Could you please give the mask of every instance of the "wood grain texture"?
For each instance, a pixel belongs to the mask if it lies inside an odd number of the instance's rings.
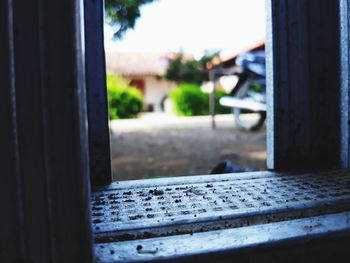
[[[93,185],[109,184],[112,179],[109,128],[108,103],[107,99],[106,78],[106,72],[104,46],[104,42],[103,27],[104,19],[103,15],[104,1],[86,0],[84,2],[85,43],[85,49],[86,77],[87,99],[89,137],[90,177]]]
[[[334,260],[338,262],[347,262],[349,253],[347,246],[350,237],[349,212],[336,214],[260,225],[191,234],[157,238],[100,244],[95,244],[96,262],[104,262],[328,262]]]
[[[56,1],[39,0],[27,2],[9,1],[1,2],[1,46],[0,66],[1,70],[1,102],[0,115],[2,120],[1,129],[0,161],[2,169],[0,188],[2,209],[0,239],[0,262],[92,262],[92,246],[89,205],[89,168],[85,87],[85,70],[82,33],[81,1],[72,1],[68,0]]]
[[[340,119],[341,115],[340,104],[340,93],[339,52],[340,48],[339,39],[339,5],[338,1],[323,0],[319,1],[313,1],[302,0],[292,1],[284,0],[280,1],[270,0],[268,4],[268,25],[267,50],[270,57],[267,61],[268,77],[268,94],[270,106],[269,110],[268,131],[269,168],[280,170],[302,168],[325,168],[340,167]]]

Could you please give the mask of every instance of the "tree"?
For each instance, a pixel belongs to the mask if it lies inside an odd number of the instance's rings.
[[[182,53],[180,53],[173,59],[171,61],[166,72],[165,77],[166,79],[178,82],[183,82],[196,84],[200,84],[204,81],[208,81],[209,77],[206,67],[207,62],[211,60],[215,56],[219,53],[217,52],[211,53],[213,54],[205,53],[199,60],[193,59],[186,59]]]
[[[134,28],[137,18],[140,17],[140,7],[145,4],[150,3],[157,0],[106,0],[105,5],[106,19],[107,23],[112,24],[116,29],[116,33],[115,31],[114,37],[120,39],[126,31],[126,30],[130,28]]]

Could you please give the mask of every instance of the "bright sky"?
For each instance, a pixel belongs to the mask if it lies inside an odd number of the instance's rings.
[[[158,0],[156,2],[143,6],[141,10],[141,16],[137,21],[134,30],[127,31],[122,40],[111,41],[113,32],[109,26],[105,26],[105,44],[106,50],[125,51],[158,52],[161,51],[182,51],[194,54],[198,56],[205,50],[224,50],[236,49],[244,43],[248,45],[260,40],[265,36],[265,0]]]

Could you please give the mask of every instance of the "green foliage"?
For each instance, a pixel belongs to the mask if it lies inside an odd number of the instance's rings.
[[[105,0],[105,7],[106,19],[107,23],[112,24],[116,29],[116,33],[115,31],[114,37],[120,39],[128,28],[134,28],[137,18],[140,17],[140,7],[145,4],[152,2],[156,0]]]
[[[170,93],[170,97],[173,103],[176,114],[180,116],[185,116],[208,115],[209,113],[209,94],[201,92],[199,85],[193,84],[183,83],[177,87]],[[215,95],[216,101],[216,113],[222,114],[225,113],[229,113],[230,111],[228,108],[220,106],[218,102],[221,97],[225,95],[224,91],[217,90]]]
[[[133,87],[129,86],[128,82],[124,79],[116,75],[107,75],[107,87],[108,93],[109,111],[110,119],[116,119],[131,118],[136,117],[138,113],[142,111],[143,105],[143,97],[140,91]]]
[[[198,60],[194,59],[186,59],[182,53],[178,54],[170,63],[165,76],[166,79],[178,82],[183,82],[187,83],[200,84],[204,81],[207,81],[209,78],[208,73],[206,69],[206,63],[212,59],[218,52],[211,54],[205,54],[202,58]]]
[[[262,91],[262,86],[258,84],[252,84],[251,86],[250,84],[248,91],[250,92],[261,93]]]
[[[205,93],[201,92],[200,87],[194,84],[181,84],[170,93],[170,97],[173,103],[176,114],[182,116],[187,116],[204,115],[208,114],[208,98]]]
[[[170,63],[165,75],[165,78],[172,81],[190,83],[200,84],[205,78],[205,74],[199,62],[195,60],[186,60],[183,58],[183,54],[180,54],[174,58]]]

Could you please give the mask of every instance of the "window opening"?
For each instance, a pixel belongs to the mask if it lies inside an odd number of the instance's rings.
[[[114,180],[141,179],[214,173],[266,170],[266,98],[264,56],[265,40],[265,6],[263,1],[192,1],[162,0],[140,5],[140,16],[136,21],[134,28],[121,33],[120,23],[110,27],[113,11],[124,7],[107,5],[105,33],[107,84],[109,90],[112,163]],[[140,99],[144,100],[141,107]]]
[[[162,237],[161,242],[170,243],[176,248],[174,236],[186,239],[194,234],[194,242],[202,231],[209,235],[217,233],[211,231],[228,230],[247,230],[252,225],[256,227],[254,233],[267,227],[271,223],[277,226],[289,223],[294,226],[304,222],[328,220],[330,214],[342,220],[348,216],[350,193],[347,188],[349,177],[347,170],[304,173],[294,173],[256,172],[240,174],[235,176],[231,174],[221,175],[192,176],[162,180],[146,180],[118,182],[102,188],[92,194],[92,215],[97,255],[108,253],[107,259],[115,258],[124,259],[123,257],[142,260],[151,255],[162,260],[161,246],[151,248],[143,246],[159,239],[151,239],[155,237]],[[258,120],[264,118],[261,100],[257,100],[251,103],[256,93],[262,92],[252,84],[243,94],[249,96],[238,102],[244,105],[240,108],[243,113],[247,104],[259,108]],[[210,71],[209,80],[225,77],[233,69],[223,63],[217,63],[212,59],[209,64]],[[303,48],[307,46],[299,34],[291,34],[290,38],[276,37],[275,41],[292,53],[296,51],[282,41],[295,41]],[[288,71],[274,68],[273,73],[280,71],[281,75],[269,77],[271,82],[285,81],[284,77],[289,77],[286,73],[293,73],[302,79],[304,87],[308,82],[292,70]],[[278,49],[270,43],[269,50],[270,59],[281,59],[283,48]],[[314,229],[325,227],[321,223],[314,226],[302,225],[302,229],[311,234],[317,234]],[[270,1],[272,8],[282,8],[273,15],[284,15],[283,3]],[[317,74],[319,65],[312,56],[306,59]],[[293,18],[298,18],[299,13],[292,10],[288,22],[295,25]],[[286,149],[280,137],[275,136],[277,148]],[[291,93],[280,91],[280,86],[275,94],[269,94],[270,98],[281,94],[288,97]],[[288,117],[299,116],[295,114],[296,108],[287,110]],[[282,231],[277,234],[282,236],[278,241],[285,241],[288,235]],[[267,239],[260,244],[276,245],[275,241]],[[275,123],[270,121],[270,132],[275,131]],[[133,252],[120,251],[122,247],[129,247]],[[237,101],[228,99],[222,103],[233,103],[237,105]],[[295,119],[287,118],[292,122],[289,127],[294,127]],[[281,103],[280,96],[275,107],[281,107]],[[221,240],[218,234],[219,243],[225,244],[226,240]],[[269,14],[269,19],[280,19]],[[220,71],[215,69],[215,65],[220,65]],[[286,135],[295,130],[287,129]],[[306,44],[314,44],[316,38]],[[307,99],[307,91],[301,98]],[[288,80],[291,87],[294,79]],[[255,80],[254,84],[265,84]],[[203,88],[212,89],[210,84]],[[296,97],[292,97],[289,102],[293,102]],[[203,252],[200,247],[196,253]],[[285,25],[283,18],[280,26]],[[349,228],[346,223],[341,227]],[[236,241],[243,246],[244,242]],[[272,58],[272,50],[276,57]],[[210,122],[214,126],[218,123]],[[161,155],[167,151],[160,151]],[[296,234],[299,239],[301,234]]]

